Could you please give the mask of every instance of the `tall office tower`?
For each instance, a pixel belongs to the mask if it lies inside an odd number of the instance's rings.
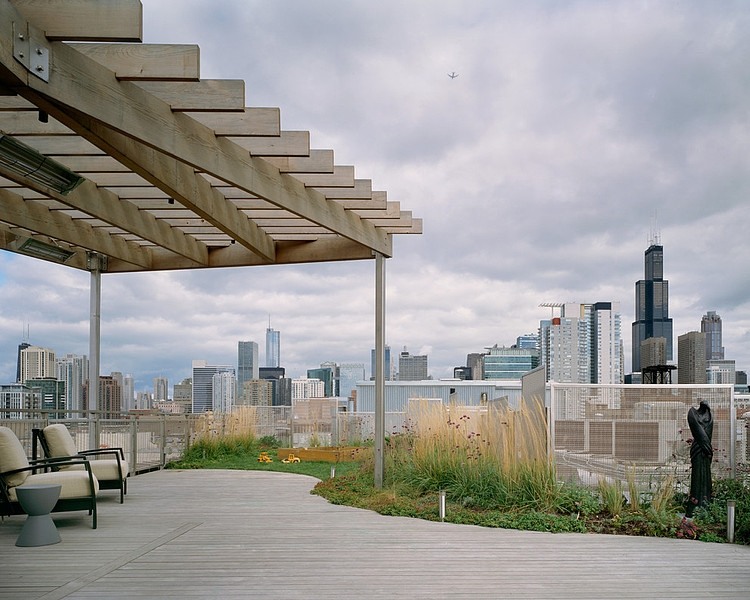
[[[411,355],[405,348],[399,355],[399,370],[398,377],[399,381],[422,381],[428,379],[428,355]]]
[[[185,413],[189,413],[192,405],[192,378],[186,378],[179,383],[174,385],[173,396],[173,402],[182,409],[180,412]]]
[[[169,400],[168,391],[168,378],[161,376],[153,378],[153,402],[165,402]]]
[[[539,365],[539,351],[534,347],[528,348],[513,347],[509,348],[495,346],[487,348],[488,352],[484,357],[484,371],[482,379],[487,380],[520,380],[523,375]]]
[[[266,331],[266,367],[280,367],[280,332],[271,328],[269,323],[269,326]]]
[[[394,380],[395,376],[394,371],[394,364],[391,359],[391,349],[389,345],[384,345],[384,366],[385,380],[387,381]],[[371,348],[371,379],[374,379],[376,371],[376,366],[375,362],[376,358],[376,350]]]
[[[292,390],[291,383],[291,379],[285,377],[285,369],[282,367],[275,368],[271,367],[261,367],[259,370],[260,379],[270,381],[273,385],[272,393],[273,397],[272,406],[291,406]]]
[[[237,398],[241,397],[244,389],[244,385],[246,381],[255,380],[259,379],[259,352],[258,343],[251,341],[239,341],[238,344],[237,389]]]
[[[338,392],[336,384],[337,380],[336,374],[338,369],[332,366],[324,366],[322,364],[320,368],[312,369],[307,369],[307,379],[318,379],[324,382],[324,390],[323,395],[326,397],[333,397],[338,395]]]
[[[135,393],[135,384],[133,374],[125,374],[122,379],[122,412],[129,412],[134,406],[136,394]]]
[[[36,346],[30,346],[21,350],[20,383],[30,379],[56,377],[56,364],[55,353],[53,350]]]
[[[21,355],[22,351],[27,348],[31,347],[31,344],[27,342],[23,342],[18,345],[17,356],[17,364],[16,383],[22,382],[21,375],[21,362],[22,364]]]
[[[560,382],[614,384],[623,382],[623,371],[621,328],[621,319],[618,302],[599,302],[591,304],[567,303],[554,305],[561,309],[560,316],[541,321],[539,331],[540,349],[540,364],[545,364],[546,380]]]
[[[707,374],[706,351],[706,333],[694,331],[678,336],[678,384],[705,384]]]
[[[365,380],[365,363],[342,363],[339,367],[339,395],[346,398],[351,398],[357,387],[357,382]]]
[[[324,381],[317,379],[300,378],[300,379],[292,379],[292,400],[311,398],[324,398]]]
[[[666,355],[667,361],[671,361],[673,357],[673,343],[672,320],[669,316],[669,305],[668,280],[663,279],[663,246],[659,244],[657,235],[645,253],[645,278],[636,282],[635,293],[635,315],[636,319],[632,324],[632,372],[641,372],[640,347],[642,341],[652,337],[664,337],[666,341]]]
[[[213,376],[218,373],[225,372],[233,372],[233,367],[227,366],[208,365],[205,360],[194,360],[192,363],[192,399],[191,412],[196,413],[202,413],[213,409]]]
[[[706,360],[720,360],[725,358],[724,349],[722,345],[722,318],[714,311],[707,311],[706,315],[703,316],[701,322],[701,332],[706,333],[706,352],[705,354]]]
[[[75,411],[86,410],[83,399],[85,382],[88,380],[89,365],[87,356],[79,356],[68,353],[65,357],[61,358],[56,361],[56,378],[65,383],[65,402],[66,410],[71,411]]]
[[[234,407],[236,394],[236,380],[234,372],[224,371],[213,374],[212,380],[212,401],[213,411],[219,413],[230,413]]]

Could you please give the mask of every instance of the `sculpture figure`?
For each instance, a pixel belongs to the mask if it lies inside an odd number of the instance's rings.
[[[710,407],[705,401],[701,401],[698,408],[690,407],[687,417],[693,440],[690,447],[691,470],[690,494],[686,509],[686,516],[691,517],[695,508],[699,506],[704,506],[711,500],[712,492],[711,465],[713,454],[712,442],[713,420]]]

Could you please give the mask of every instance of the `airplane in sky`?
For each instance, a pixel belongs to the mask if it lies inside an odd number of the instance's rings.
[[[458,77],[458,74],[454,72],[452,72],[447,75],[452,79],[456,79],[454,78]]]

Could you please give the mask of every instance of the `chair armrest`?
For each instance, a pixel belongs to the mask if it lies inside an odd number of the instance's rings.
[[[0,473],[0,478],[5,478],[5,476],[11,475],[27,471],[33,471],[46,468],[83,464],[88,472],[91,473],[91,467],[89,461],[84,457],[63,457],[56,459],[38,459],[28,466]]]
[[[109,448],[94,449],[81,451],[77,454],[83,456],[90,455],[119,454],[120,459],[124,460],[124,453],[123,448],[119,447],[113,447]]]

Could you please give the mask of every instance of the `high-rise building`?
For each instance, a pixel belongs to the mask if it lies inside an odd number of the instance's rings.
[[[135,380],[132,374],[129,373],[122,378],[122,412],[127,412],[133,408],[145,408],[142,406],[136,406],[135,387]],[[156,387],[154,387],[154,392],[156,392]]]
[[[678,336],[678,384],[705,384],[707,376],[706,347],[706,332],[692,331]]]
[[[324,382],[324,397],[330,397],[337,396],[338,392],[336,388],[336,374],[337,368],[330,366],[321,366],[320,368],[310,369],[307,370],[307,379],[318,379]]]
[[[516,343],[514,346],[515,348],[536,349],[539,345],[539,341],[538,334],[528,333],[517,337]]]
[[[292,380],[285,377],[285,369],[282,367],[261,367],[259,370],[260,379],[272,382],[272,406],[291,406],[292,402]]]
[[[281,362],[280,359],[280,332],[271,328],[269,323],[269,326],[266,331],[266,367],[280,367]]]
[[[656,238],[645,252],[645,278],[636,282],[635,293],[635,320],[632,325],[632,370],[636,372],[642,369],[640,353],[641,342],[651,337],[663,337],[666,341],[666,355],[667,361],[671,361],[673,357],[673,343],[672,320],[669,316],[669,306],[668,281],[663,278],[663,247]]]
[[[384,366],[385,380],[387,381],[394,380],[395,377],[393,361],[391,359],[391,349],[389,345],[384,345]],[[374,379],[376,371],[376,350],[371,348],[371,379]]]
[[[244,384],[246,381],[259,379],[259,352],[258,343],[251,341],[238,341],[238,348],[237,385],[237,394],[238,398],[242,395],[244,388]]]
[[[428,379],[428,355],[412,355],[405,349],[399,354],[399,370],[398,375],[399,381],[420,381]]]
[[[487,349],[488,353],[484,357],[484,367],[483,380],[520,380],[523,375],[539,365],[539,352],[535,347],[529,348],[511,347],[511,348],[495,346]]]
[[[242,396],[236,399],[235,405],[254,406],[273,406],[274,381],[262,379],[252,379],[244,383]]]
[[[194,360],[192,363],[192,403],[191,412],[196,413],[202,413],[213,409],[213,376],[218,373],[225,372],[234,372],[233,367],[227,366],[208,365],[205,360]]]
[[[56,378],[56,364],[55,353],[53,350],[36,346],[28,346],[20,351],[21,358],[20,363],[20,382],[25,382],[26,380],[38,378]]]
[[[24,419],[29,415],[21,410],[40,409],[38,395],[31,389],[20,383],[0,385],[0,407],[4,408],[3,416],[10,419]]]
[[[168,389],[169,389],[167,377],[160,376],[153,378],[153,398],[154,402],[165,402],[169,400],[168,393]],[[127,375],[125,379],[127,382]]]
[[[540,344],[540,364],[544,364],[547,381],[582,383],[598,383],[602,384],[623,383],[623,369],[621,327],[621,319],[618,302],[598,302],[591,304],[567,303],[553,305],[560,308],[560,316],[540,322],[539,336]]]
[[[98,384],[98,401],[97,410],[100,411],[102,417],[110,419],[115,418],[119,418],[122,411],[122,391],[120,383],[116,377],[111,376],[100,376]],[[84,401],[87,407],[88,405],[89,385],[91,381],[87,381],[84,390]]]
[[[33,390],[39,397],[39,408],[44,410],[53,411],[51,417],[61,419],[65,417],[65,383],[53,377],[40,377],[28,380],[24,382],[25,386]]]
[[[724,349],[722,345],[722,318],[714,311],[707,311],[706,315],[703,316],[701,322],[701,332],[705,333],[706,352],[705,353],[706,360],[721,360],[725,358]]]
[[[307,398],[324,398],[324,381],[317,379],[301,378],[292,380],[292,401]]]
[[[84,388],[88,378],[89,365],[87,356],[80,356],[68,354],[64,357],[56,360],[56,378],[65,383],[65,406],[68,411],[80,411],[86,409],[83,398],[84,394]]]
[[[20,383],[22,381],[21,376],[21,365],[22,361],[21,356],[22,351],[27,348],[31,347],[31,344],[27,342],[23,342],[18,345],[17,356],[17,364],[16,383]]]
[[[357,382],[365,380],[365,363],[342,363],[339,367],[339,388],[338,395],[348,398],[351,398],[357,387]]]
[[[173,396],[173,403],[182,409],[178,412],[187,413],[191,412],[192,402],[192,378],[186,378],[179,383],[174,385]]]
[[[711,385],[722,384],[730,384],[734,385],[736,382],[736,369],[735,360],[731,359],[716,359],[707,361],[706,383]]]
[[[212,403],[213,411],[219,413],[230,413],[235,405],[236,389],[236,378],[234,372],[226,371],[222,371],[214,374],[212,378]]]
[[[471,353],[467,355],[466,367],[470,369],[471,375],[470,380],[481,380],[483,376],[484,353]]]

